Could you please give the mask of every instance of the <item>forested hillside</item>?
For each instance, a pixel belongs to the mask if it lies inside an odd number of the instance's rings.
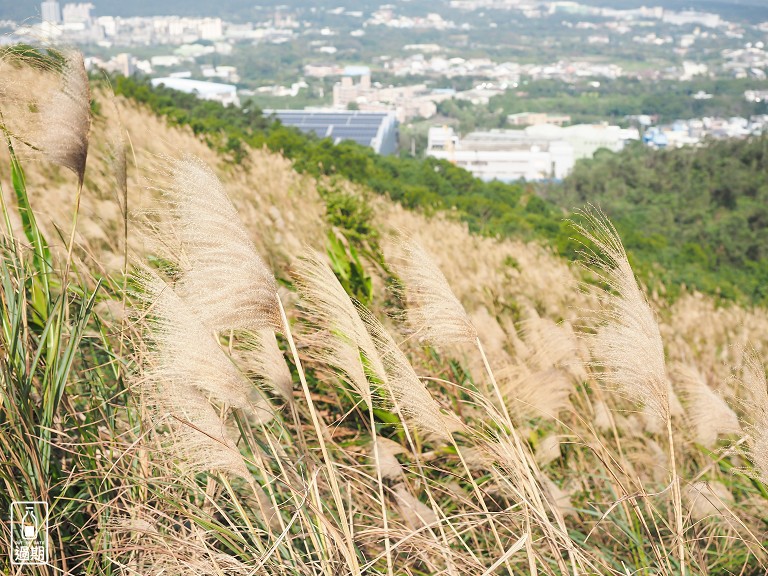
[[[632,146],[619,154],[599,153],[592,160],[580,162],[564,185],[549,187],[545,195],[560,205],[570,208],[590,203],[601,206],[614,221],[626,244],[647,275],[652,270],[671,284],[683,283],[711,293],[721,290],[727,298],[743,297],[765,302],[768,292],[768,140],[764,137],[747,140],[712,141],[705,147],[655,152],[640,145]]]
[[[764,302],[768,296],[768,174],[768,138],[712,143],[707,147],[666,152],[653,151],[638,145],[618,154],[600,152],[594,160],[580,162],[566,183],[549,185],[486,183],[446,161],[378,156],[367,148],[348,142],[335,146],[328,140],[311,138],[264,117],[259,109],[248,105],[242,112],[164,88],[155,89],[137,79],[117,78],[115,91],[146,105],[175,124],[187,125],[236,164],[251,146],[265,146],[292,159],[297,170],[317,176],[338,176],[362,184],[411,208],[446,211],[468,223],[470,230],[484,235],[538,239],[570,259],[576,258],[577,244],[571,239],[572,231],[566,220],[587,202],[602,207],[614,221],[643,280],[676,296],[681,284],[709,293],[743,301]]]

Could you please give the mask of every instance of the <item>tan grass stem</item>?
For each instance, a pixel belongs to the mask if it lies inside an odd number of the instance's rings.
[[[346,518],[345,508],[333,463],[326,444],[326,438],[331,439],[327,428],[321,421],[316,410],[296,346],[283,304],[278,293],[274,295],[291,353],[295,363],[311,419],[316,432],[323,459],[342,530],[344,534],[346,546],[342,548],[345,552],[347,562],[354,576],[362,574],[355,550],[353,537]]]
[[[663,342],[655,315],[638,284],[617,231],[604,213],[598,209],[590,207],[581,212],[584,224],[573,223],[574,228],[582,237],[584,262],[593,267],[596,274],[611,290],[606,292],[607,304],[598,317],[598,331],[592,338],[593,366],[603,369],[597,375],[608,387],[645,406],[666,422],[671,473],[676,547],[681,576],[685,576],[686,566],[683,513],[680,486],[676,463],[674,438],[672,430],[669,381],[667,375]]]

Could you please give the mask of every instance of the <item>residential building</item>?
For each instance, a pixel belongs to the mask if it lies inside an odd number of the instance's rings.
[[[62,21],[62,15],[60,3],[54,0],[52,1],[45,1],[41,3],[41,16],[43,22],[53,24],[60,24]]]
[[[512,126],[529,126],[543,124],[551,124],[561,126],[571,123],[571,117],[567,115],[530,112],[522,112],[515,114],[511,114],[507,116],[507,123]]]
[[[393,86],[385,87],[371,84],[370,68],[362,66],[350,66],[345,69],[341,81],[335,84],[333,90],[333,107],[337,109],[347,109],[351,107],[362,111],[379,112],[394,111],[399,122],[405,122],[416,117],[429,118],[435,115],[437,111],[437,103],[450,98],[453,94],[443,91],[430,91],[425,84],[405,86]],[[354,78],[359,78],[357,84]]]
[[[226,105],[240,106],[240,102],[237,93],[237,88],[235,85],[212,82],[201,81],[184,78],[170,77],[164,77],[150,80],[153,87],[162,85],[168,88],[196,95],[200,99],[216,101]]]
[[[63,23],[67,25],[77,24],[76,25],[90,26],[92,20],[91,11],[94,7],[94,5],[90,3],[68,3],[63,5],[62,12]]]

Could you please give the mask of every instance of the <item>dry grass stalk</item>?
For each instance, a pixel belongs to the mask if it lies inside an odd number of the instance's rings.
[[[374,414],[374,395],[368,374],[379,383],[386,381],[387,376],[375,345],[354,304],[333,272],[318,253],[311,253],[301,259],[296,269],[297,287],[302,296],[303,310],[308,321],[322,335],[315,338],[312,356],[320,362],[334,367],[342,377],[359,395],[367,407],[372,434],[375,465],[381,506],[388,576],[392,576],[394,570],[389,533],[389,524],[385,501],[383,479],[397,475],[399,464],[393,454],[382,451],[380,440],[377,436]]]
[[[404,282],[406,295],[409,305],[407,311],[409,322],[416,331],[421,339],[437,344],[474,343],[477,337],[477,332],[461,303],[453,292],[442,272],[422,246],[413,239],[404,239],[401,244],[403,256],[394,262],[396,270]]]
[[[679,363],[674,366],[672,370],[673,377],[679,388],[685,405],[685,414],[697,442],[709,448],[714,447],[720,435],[737,434],[741,431],[737,415],[719,395],[709,387],[705,379],[695,366]]]
[[[748,455],[755,468],[754,475],[764,483],[768,483],[768,383],[766,379],[765,369],[757,353],[753,348],[745,350],[742,373],[742,382],[746,390],[749,401],[747,406],[744,426],[748,434]]]
[[[197,158],[187,156],[172,162],[173,185],[166,192],[173,209],[182,249],[186,256],[178,289],[180,294],[194,305],[203,322],[215,330],[228,330],[233,329],[258,330],[269,326],[279,331],[282,327],[276,303],[277,285],[273,274],[261,258],[220,181],[210,168]]]
[[[582,212],[585,225],[574,224],[575,229],[596,248],[585,247],[584,254],[588,263],[596,267],[598,276],[608,285],[607,304],[601,312],[598,329],[592,341],[594,366],[603,369],[596,374],[606,385],[645,407],[666,422],[676,529],[677,552],[681,574],[685,576],[686,568],[682,503],[676,463],[670,404],[671,389],[667,375],[663,344],[657,319],[637,282],[618,234],[603,212],[598,209],[589,209]]]
[[[76,174],[81,186],[84,178],[88,150],[91,121],[90,106],[91,102],[89,83],[82,55],[79,51],[69,50],[63,53],[64,57],[60,86],[44,101],[40,105],[41,122],[43,131],[36,143],[50,161],[67,168]]]

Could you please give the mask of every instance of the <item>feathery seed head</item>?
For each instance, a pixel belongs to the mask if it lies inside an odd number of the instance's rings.
[[[444,275],[424,248],[413,239],[407,238],[401,242],[402,257],[394,261],[395,269],[403,280],[408,307],[408,318],[410,323],[422,339],[437,344],[452,344],[466,342],[474,343],[477,333],[463,306],[453,292]]]
[[[607,306],[601,313],[597,332],[592,339],[593,365],[603,369],[597,375],[608,387],[643,405],[664,420],[670,418],[670,387],[666,372],[663,343],[656,318],[647,300],[638,285],[617,232],[604,213],[598,209],[587,209],[581,213],[586,224],[574,224],[575,229],[589,242],[593,243],[596,249],[585,248],[586,262],[596,267],[599,277],[611,288],[607,295]]]
[[[748,348],[744,354],[742,374],[742,381],[747,392],[748,398],[744,427],[748,433],[747,443],[749,456],[755,467],[755,475],[763,482],[768,482],[768,382],[766,378],[765,369],[756,351],[752,348]]]
[[[354,303],[349,297],[333,272],[318,253],[310,253],[299,261],[296,267],[295,276],[298,290],[302,297],[302,309],[308,322],[316,327],[322,336],[316,339],[313,353],[316,359],[338,369],[345,381],[351,386],[369,406],[373,400],[371,387],[367,373],[378,382],[383,382],[386,378],[386,373],[374,343],[363,322]]]
[[[412,529],[416,530],[426,526],[435,525],[438,519],[434,511],[413,495],[403,483],[399,483],[393,489],[401,514],[407,526]]]
[[[159,417],[167,420],[173,432],[171,448],[190,470],[223,470],[248,478],[247,469],[237,448],[210,402],[209,397],[233,406],[255,411],[255,416],[262,420],[268,418],[251,384],[239,372],[213,337],[213,333],[201,323],[189,306],[166,284],[150,270],[144,268],[135,275],[139,286],[138,298],[145,304],[147,315],[147,335],[150,345],[146,356],[142,358],[143,378],[141,384],[142,395],[146,404]]]
[[[190,155],[172,163],[173,184],[166,193],[172,205],[178,227],[179,241],[188,261],[183,264],[182,276],[178,286],[179,293],[190,302],[194,303],[197,312],[204,323],[215,330],[243,329],[256,330],[268,327],[280,330],[282,325],[277,307],[277,284],[273,274],[261,258],[217,176],[201,161]]]
[[[149,270],[136,276],[144,292],[139,295],[149,310],[148,322],[149,336],[153,344],[152,353],[154,366],[150,372],[151,380],[157,383],[170,394],[175,395],[191,387],[211,395],[217,400],[238,408],[247,409],[251,402],[253,386],[240,372],[215,339],[212,331],[203,323],[194,310],[161,279]]]
[[[451,440],[450,427],[439,406],[419,378],[405,355],[396,344],[392,337],[372,313],[359,305],[360,316],[365,324],[378,353],[386,375],[385,387],[391,398],[391,406],[416,427],[444,440]]]
[[[232,352],[240,369],[251,377],[261,381],[269,387],[279,396],[290,403],[293,399],[293,382],[291,374],[282,351],[278,345],[274,331],[269,327],[240,336],[237,340],[238,345]]]
[[[681,397],[685,405],[685,411],[686,417],[692,429],[697,442],[707,447],[714,447],[720,434],[736,434],[741,431],[737,415],[717,393],[710,388],[702,374],[693,365],[678,363],[673,368],[672,373],[681,393]]]
[[[76,174],[81,185],[84,177],[88,149],[91,120],[90,109],[91,104],[89,83],[82,55],[79,51],[65,51],[60,86],[40,105],[42,128],[43,132],[37,144],[50,161],[67,168]]]
[[[512,409],[522,418],[526,419],[543,417],[555,420],[560,412],[571,408],[570,395],[573,385],[567,374],[560,369],[552,368],[547,370],[531,371],[524,365],[514,364],[503,368],[498,374],[499,382],[506,398],[510,399]]]
[[[400,444],[382,436],[376,436],[375,440],[378,459],[375,464],[379,468],[382,478],[390,480],[395,480],[401,478],[403,474],[403,469],[399,461],[397,460],[396,455],[406,452]]]

